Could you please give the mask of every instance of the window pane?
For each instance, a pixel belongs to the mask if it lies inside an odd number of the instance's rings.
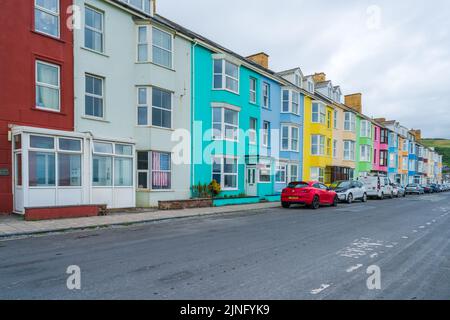
[[[164,66],[168,68],[172,68],[172,56],[171,52],[169,52],[160,48],[153,46],[153,62],[156,64]]]
[[[125,155],[132,156],[132,146],[128,145],[116,144],[115,147],[115,153],[118,155]]]
[[[50,187],[55,186],[55,153],[29,152],[29,186],[34,187]]]
[[[45,108],[55,110],[59,110],[60,103],[59,102],[60,97],[59,96],[59,90],[57,89],[45,87],[37,85],[36,88],[36,106],[41,108]]]
[[[148,125],[148,108],[146,107],[138,107],[138,125]]]
[[[152,152],[152,189],[171,189],[171,155],[167,153]]]
[[[86,26],[102,31],[103,27],[102,28],[103,20],[102,13],[99,12],[92,9],[86,6],[85,11],[85,22]]]
[[[17,150],[22,149],[22,137],[19,133],[19,135],[15,135],[14,138],[14,149]]]
[[[149,158],[149,153],[147,152],[139,152],[137,153],[138,161],[138,170],[148,170],[149,168],[149,162],[148,164]]]
[[[59,178],[58,185],[63,187],[72,186],[70,187],[77,186],[81,186],[81,155],[73,154],[58,154],[58,166]]]
[[[37,80],[38,82],[54,86],[58,86],[59,84],[59,68],[56,66],[54,66],[38,62],[37,63]]]
[[[223,61],[224,60],[214,60],[214,73],[219,74],[221,74],[222,73]]]
[[[146,43],[147,41],[147,27],[145,26],[140,26],[138,30],[138,39],[139,43]]]
[[[171,93],[166,91],[161,90],[156,88],[153,88],[152,93],[152,105],[157,107],[162,108],[169,110],[171,110]]]
[[[240,91],[238,89],[238,81],[229,77],[226,77],[226,88],[232,91],[236,92]]]
[[[218,173],[220,174],[222,169],[221,160],[220,158],[214,158],[213,161],[212,165],[212,169],[214,173]]]
[[[232,189],[237,188],[237,176],[235,175],[225,175],[224,178],[224,187]]]
[[[48,13],[43,11],[36,8],[35,11],[35,30],[52,36],[57,37],[59,33],[59,17]]]
[[[152,113],[152,125],[167,128],[171,128],[171,112],[169,111],[153,108]]]
[[[126,158],[121,158],[117,157],[114,164],[115,172],[114,177],[115,177],[114,181],[114,185],[117,186],[133,186],[133,163],[132,159]]]
[[[112,186],[112,157],[94,156],[93,159],[93,186]]]
[[[222,116],[222,110],[224,109],[218,108],[213,108],[213,122],[221,122]]]
[[[237,173],[237,161],[233,159],[225,159],[224,162],[224,173]]]
[[[139,44],[138,47],[138,61],[141,62],[148,61],[148,46],[145,44]]]
[[[59,148],[60,150],[71,151],[81,151],[81,142],[80,140],[66,139],[60,138],[59,141]]]
[[[238,112],[233,110],[227,109],[225,109],[224,113],[225,119],[225,123],[229,124],[238,125]]]
[[[225,61],[225,74],[229,76],[237,79],[239,76],[239,70],[238,66],[234,64],[227,61]]]
[[[214,75],[214,88],[217,89],[221,89],[223,84],[222,83],[222,75]]]
[[[18,153],[15,158],[16,158],[15,167],[15,182],[16,186],[22,186],[22,154]]]
[[[109,143],[94,142],[94,152],[99,153],[103,153],[112,154],[113,152],[113,145]]]
[[[50,137],[36,136],[30,136],[30,146],[31,148],[48,149],[54,149],[54,138]]]
[[[169,34],[158,29],[154,28],[153,29],[153,44],[157,46],[165,49],[169,51],[173,50],[172,49],[172,36]]]
[[[143,189],[148,189],[148,173],[146,172],[139,172],[138,175],[138,188]]]

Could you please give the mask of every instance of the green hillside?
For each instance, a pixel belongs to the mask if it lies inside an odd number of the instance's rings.
[[[438,153],[443,155],[443,160],[444,166],[450,166],[450,140],[444,139],[422,139],[421,142],[426,146],[431,147],[435,147],[435,149]]]

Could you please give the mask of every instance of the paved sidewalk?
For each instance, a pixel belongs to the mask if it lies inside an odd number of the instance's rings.
[[[180,210],[160,211],[153,211],[134,214],[118,214],[106,216],[56,220],[34,221],[26,221],[9,217],[0,217],[0,239],[10,237],[31,235],[82,229],[133,224],[173,219],[220,214],[244,211],[265,209],[279,207],[280,203],[257,203],[259,204],[239,205],[223,207],[201,208]]]

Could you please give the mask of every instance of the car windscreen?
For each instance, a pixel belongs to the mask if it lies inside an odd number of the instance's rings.
[[[310,186],[307,183],[303,182],[291,182],[290,184],[289,182],[288,188],[304,188]]]
[[[340,181],[332,183],[330,187],[333,189],[342,188],[350,188],[351,186],[351,182],[349,181]]]

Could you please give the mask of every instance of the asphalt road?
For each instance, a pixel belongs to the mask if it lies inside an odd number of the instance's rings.
[[[365,204],[340,205],[336,208],[323,208],[317,211],[295,208],[289,210],[275,209],[210,217],[185,219],[118,228],[77,232],[0,242],[0,299],[272,299],[450,299],[450,193],[381,201],[371,201]],[[81,290],[68,290],[66,268],[75,264],[81,268]],[[369,290],[366,283],[369,276],[366,269],[375,265],[380,269],[381,290]]]

